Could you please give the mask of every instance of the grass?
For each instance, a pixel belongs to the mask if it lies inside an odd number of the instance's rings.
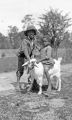
[[[65,73],[62,75],[62,88],[60,92],[58,93],[59,92],[46,93],[46,95],[44,95],[38,96],[37,93],[25,93],[25,94],[18,92],[12,92],[14,93],[7,96],[0,96],[0,120],[72,120],[72,66],[70,65],[64,65],[62,69],[64,70],[61,72]],[[17,57],[3,57],[5,58],[0,58],[0,73],[13,71],[17,69]]]
[[[0,58],[0,73],[5,72],[9,72],[17,69],[17,57],[3,57],[5,58]]]
[[[16,50],[12,49],[3,49],[1,50],[0,48],[0,56],[3,55],[1,54],[5,54],[5,57],[2,58],[0,57],[0,69],[0,73],[5,72],[7,72],[12,71],[17,69],[17,56],[16,58],[17,48]],[[64,49],[60,49],[59,51],[58,49],[58,55],[61,56],[62,56],[63,60],[62,62],[63,64],[66,63],[64,64],[68,63],[72,63],[72,51],[71,53],[72,50],[68,50],[64,51],[66,50]],[[66,52],[67,51],[67,54],[66,56]]]
[[[15,92],[12,94],[7,95],[9,96],[3,96],[1,97],[0,95],[0,120],[72,120],[72,64],[71,66],[67,65],[63,65],[65,66],[62,66],[62,88],[60,92],[56,92],[52,91],[51,93],[46,92],[46,95],[45,93],[42,95],[38,96],[37,93],[25,93]]]
[[[72,76],[69,78],[71,79],[67,78],[66,81],[67,83],[68,81],[69,80],[69,83],[67,87],[66,83],[63,83],[61,92],[56,94],[48,94],[48,97],[46,97],[43,95],[38,96],[37,93],[23,94],[19,93],[15,93],[11,95],[7,96],[0,97],[0,120],[72,120],[72,91],[71,87],[72,83],[71,78],[72,80]]]
[[[13,57],[6,57],[0,58],[0,73],[7,72],[15,71],[17,68],[17,64],[18,60],[16,56],[11,56]],[[68,61],[64,63],[62,61],[62,64],[69,63]]]
[[[47,94],[38,96],[37,93],[28,93],[22,94],[24,93],[16,92],[14,90],[13,94],[10,94],[6,96],[0,96],[0,120],[72,120],[72,66],[70,65],[64,65],[62,69],[63,69],[62,73],[65,73],[62,76],[62,88],[60,92],[56,92],[48,93],[47,92],[45,93]],[[0,73],[13,71],[17,69],[17,57],[11,56],[10,56],[10,52],[8,55],[11,57],[8,57],[0,58]],[[5,52],[4,50],[3,52]]]

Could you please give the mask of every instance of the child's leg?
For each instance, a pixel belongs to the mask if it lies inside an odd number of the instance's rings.
[[[17,87],[19,90],[19,85],[21,76],[23,75],[24,67],[22,66],[24,63],[24,57],[18,57],[18,66],[16,74],[17,78]]]

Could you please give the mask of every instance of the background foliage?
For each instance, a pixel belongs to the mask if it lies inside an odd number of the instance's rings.
[[[71,18],[69,18],[68,14],[63,15],[62,11],[51,9],[50,10],[43,14],[39,17],[39,21],[38,25],[40,26],[40,29],[38,29],[37,40],[38,38],[38,44],[41,46],[39,47],[44,46],[45,46],[49,44],[50,44],[53,49],[53,51],[58,51],[56,50],[60,47],[61,48],[72,48],[72,32],[69,32],[68,29],[71,25]],[[27,25],[33,24],[33,25],[35,24],[35,20],[33,16],[34,15],[28,14],[26,15],[25,15],[23,19],[21,21],[23,25],[22,29],[24,30],[21,31],[20,32],[17,26],[11,26],[13,25],[8,26],[8,34],[9,35],[5,36],[1,33],[0,34],[0,49],[18,49],[20,44],[22,40],[25,36],[24,35],[24,31],[26,29]]]

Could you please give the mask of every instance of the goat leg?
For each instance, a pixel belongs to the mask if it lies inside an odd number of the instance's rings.
[[[39,85],[39,90],[38,95],[42,94],[42,86]]]
[[[57,92],[58,91],[62,90],[61,89],[61,78],[59,78],[59,82],[58,80],[59,83]]]
[[[38,95],[42,94],[42,83],[43,79],[42,76],[40,76],[37,82],[38,82],[39,86],[39,90]]]
[[[31,77],[31,82],[29,87],[27,91],[29,92],[31,89],[33,85],[34,79],[33,72],[32,70],[29,77]]]
[[[51,83],[50,76],[47,69],[44,69],[44,72],[46,76],[48,83],[48,90],[46,91],[51,91]]]

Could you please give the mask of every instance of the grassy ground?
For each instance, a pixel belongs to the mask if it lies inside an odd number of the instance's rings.
[[[17,57],[3,57],[5,58],[0,58],[0,73],[5,72],[9,72],[17,69]]]
[[[62,88],[60,92],[53,91],[51,92],[47,92],[45,91],[43,95],[38,96],[37,93],[30,93],[18,92],[14,91],[10,93],[10,91],[9,90],[9,94],[1,94],[0,97],[0,120],[72,120],[72,66],[71,64],[67,64],[62,66]],[[17,69],[17,57],[7,57],[3,58],[0,58],[0,73],[7,72],[8,75],[8,72],[13,71]],[[11,74],[11,72],[9,78],[12,78],[12,82],[16,81],[16,77],[14,80],[14,74]],[[3,76],[4,78],[4,73]]]
[[[17,61],[18,61],[16,56],[11,56],[13,57],[8,57],[0,58],[0,73],[13,71],[17,69]],[[62,61],[62,64],[70,63],[68,61],[64,63]]]
[[[28,92],[24,93],[18,92],[14,91],[14,92],[6,96],[7,95],[3,96],[4,95],[0,96],[0,120],[72,120],[72,65],[68,65],[70,64],[62,66],[62,88],[60,92],[53,91],[51,92],[46,92],[45,90],[44,94],[40,95],[40,96],[35,93],[26,93]]]
[[[16,49],[17,50],[11,49],[0,49],[0,73],[5,72],[7,72],[12,71],[17,69],[17,59],[16,55],[18,50]],[[63,60],[62,59],[62,63],[72,63],[72,53],[71,55],[72,51],[72,50],[68,50],[67,48],[67,50],[63,49],[59,49],[58,52],[58,56],[62,56]],[[42,56],[44,54],[42,51]],[[4,56],[2,58],[2,55],[6,55]],[[66,53],[67,51],[67,55]]]

